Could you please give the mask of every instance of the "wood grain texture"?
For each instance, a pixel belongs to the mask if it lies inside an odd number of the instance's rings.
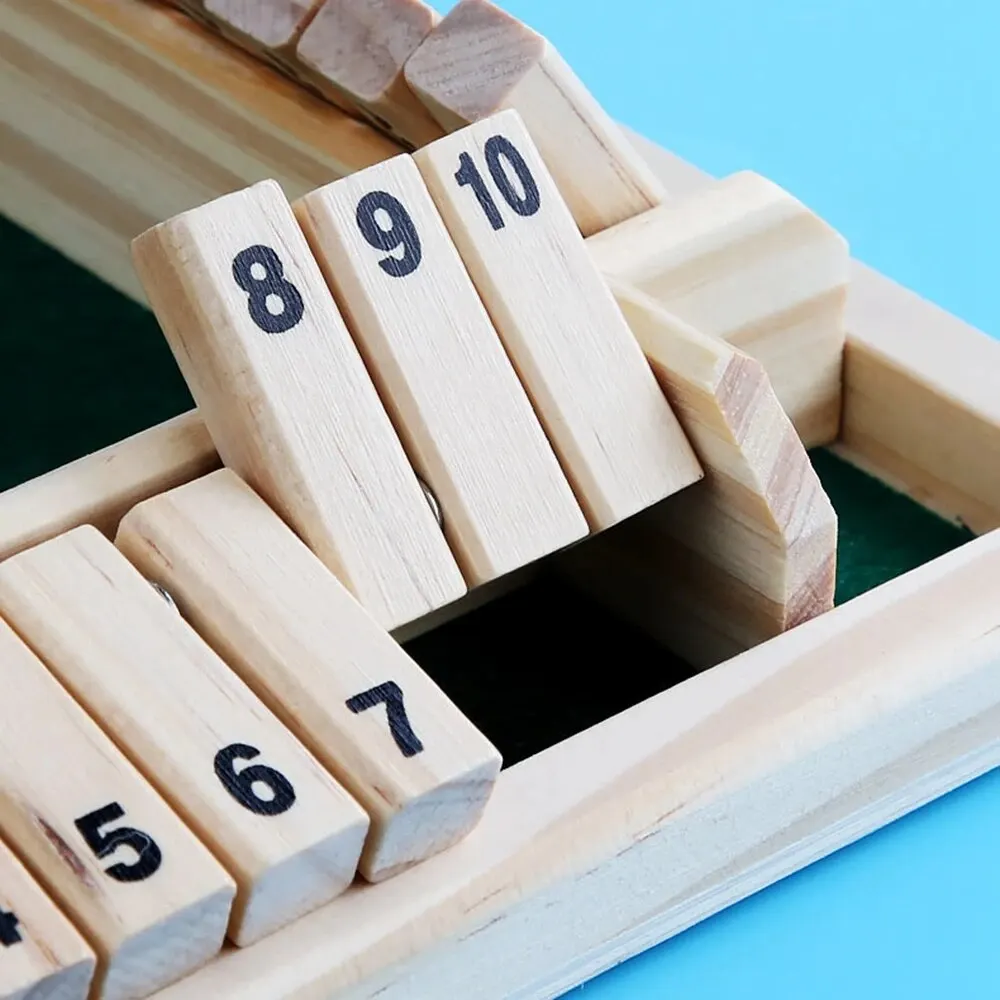
[[[5,0],[0,7],[0,87],[17,98],[0,103],[0,210],[140,302],[145,297],[128,257],[128,241],[156,223],[226,193],[273,176],[292,197],[400,152],[397,145],[233,46],[220,43],[217,37],[183,14],[157,3],[132,0]]]
[[[197,410],[190,411],[0,494],[0,560],[83,524],[93,524],[112,538],[124,514],[141,501],[195,479],[220,467],[220,460]],[[526,582],[536,570],[533,565],[474,589],[461,599],[392,630],[399,642],[407,641],[460,616]]]
[[[0,1000],[87,1000],[95,968],[95,954],[81,935],[50,899],[10,849],[0,841]]]
[[[360,868],[367,879],[378,882],[454,844],[476,824],[488,799],[501,764],[499,754],[434,683],[373,620],[295,536],[239,478],[227,469],[141,504],[123,520],[116,542],[143,571],[174,595],[187,618],[361,802],[373,820]]]
[[[199,0],[198,7],[228,35],[240,43],[267,53],[271,50],[293,48],[319,10],[325,0]]]
[[[526,394],[416,166],[409,156],[401,156],[319,189],[295,204],[296,213],[418,475],[430,486],[441,509],[445,534],[470,587],[485,583],[571,544],[587,534],[588,526]]]
[[[145,996],[200,966],[220,950],[235,888],[225,871],[6,623],[0,620],[0,673],[5,693],[0,705],[0,831],[93,945],[99,959],[95,997],[104,1000],[128,1000]]]
[[[135,265],[176,359],[225,464],[239,473],[279,511],[382,624],[391,629],[439,608],[465,593],[466,584],[283,192],[273,180],[224,197],[154,227],[134,242]]]
[[[847,312],[848,344],[845,359],[845,395],[843,424],[838,453],[949,519],[979,534],[1000,527],[1000,343],[863,265],[856,263],[852,269],[852,289]]]
[[[365,812],[108,540],[93,528],[82,527],[0,563],[0,611],[64,685],[127,754],[234,877],[238,887],[227,936],[238,945],[250,944],[335,897],[352,883],[369,823]],[[272,768],[261,786],[237,777],[247,768]]]
[[[722,341],[708,336],[683,323],[648,296],[627,285],[611,281],[616,298],[707,473],[700,483],[561,557],[562,567],[574,582],[664,643],[693,667],[707,668],[833,608],[837,546],[837,516],[793,427],[777,399],[761,364]]]
[[[608,288],[596,268],[561,196],[516,111],[504,111],[422,149],[413,156],[538,413],[593,531],[606,528],[691,485],[701,477],[700,466]],[[460,183],[456,174],[478,173],[479,183]]]
[[[202,972],[158,995],[158,1000],[194,1000],[226,989],[231,1000],[296,1000],[325,995],[339,1000],[455,996],[484,1000],[551,997],[855,839],[1000,762],[1000,589],[1000,533],[993,533],[701,674],[504,772],[481,824],[462,845],[382,885],[356,889],[292,928],[238,954],[226,954]]]
[[[91,524],[112,536],[121,517],[139,501],[212,471],[220,465],[217,454],[198,411],[191,411],[6,491],[0,493],[0,560],[81,524]]]
[[[338,105],[360,113],[381,130],[409,148],[417,148],[442,136],[443,130],[412,91],[403,76],[406,63],[441,19],[439,14],[423,0],[326,0],[296,45],[296,71],[320,93]]]
[[[661,203],[666,195],[660,182],[553,46],[547,40],[487,0],[460,0],[408,61],[405,71],[407,82],[449,133],[508,108],[518,110],[584,236],[589,236]]]
[[[849,253],[842,237],[788,193],[757,174],[738,173],[589,239],[587,245],[602,273],[634,285],[701,332],[725,340],[759,360],[767,370],[781,401],[808,447],[828,443],[837,437],[840,422],[844,313],[849,277]]]

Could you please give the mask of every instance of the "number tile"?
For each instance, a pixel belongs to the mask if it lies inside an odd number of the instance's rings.
[[[317,190],[297,202],[294,209],[419,475],[430,485],[443,512],[444,530],[469,585],[480,585],[568,545],[587,535],[587,524],[535,412],[418,171],[410,156],[400,156]]]
[[[234,876],[238,889],[229,929],[230,940],[239,945],[249,944],[335,897],[352,883],[369,823],[365,812],[114,546],[93,527],[81,527],[0,563],[0,611],[70,692],[109,733]],[[92,829],[121,818],[110,811],[94,817]]]
[[[588,236],[658,205],[666,198],[662,185],[614,120],[601,107],[548,40],[487,0],[460,0],[405,64],[406,81],[449,133],[506,109],[519,111],[583,235]]]
[[[268,181],[218,199],[152,228],[133,242],[133,255],[140,278],[224,463],[245,478],[286,519],[382,625],[394,629],[462,596],[466,588],[457,564],[284,195],[276,182]]]
[[[457,842],[476,824],[491,792],[501,764],[499,753],[252,490],[230,470],[222,470],[137,505],[122,521],[116,543],[142,572],[172,593],[183,613],[369,812],[372,824],[359,869],[366,879],[377,882]]]
[[[700,465],[609,289],[596,268],[562,198],[516,111],[505,111],[421,149],[413,156],[545,427],[593,530],[605,529],[692,484],[703,476]]]
[[[411,91],[404,78],[404,66],[441,18],[433,8],[422,0],[335,0],[323,4],[299,40],[295,52],[299,70],[308,82],[324,95],[347,110],[358,109],[368,120],[409,147],[418,147],[440,137],[444,132],[424,105]]]
[[[43,886],[86,936],[98,956],[95,999],[122,1000],[143,997],[195,970],[218,952],[225,934],[235,889],[232,879],[97,725],[6,623],[0,620],[0,681],[5,695],[0,701],[0,833],[30,867]]]
[[[50,899],[9,848],[0,841],[0,1000],[87,1000],[95,968],[95,955],[81,935]]]

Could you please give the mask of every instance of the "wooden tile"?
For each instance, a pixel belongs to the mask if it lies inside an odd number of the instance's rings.
[[[702,475],[697,460],[609,290],[601,278],[572,219],[517,112],[508,110],[422,149],[413,155],[546,429],[593,530],[605,528],[690,485]]]
[[[842,359],[845,339],[844,311],[849,281],[849,249],[843,237],[784,190],[759,175],[743,171],[587,240],[587,247],[602,274],[637,287],[701,333],[720,338],[758,359],[765,367],[783,405],[807,446],[829,443],[837,437],[840,420]]]
[[[499,754],[430,679],[372,619],[267,506],[230,470],[223,470],[138,505],[123,521],[116,543],[146,575],[168,589],[190,621],[368,810],[373,822],[360,869],[369,880],[381,880],[459,840],[476,823],[491,792],[500,764]]]
[[[233,875],[239,887],[228,933],[231,940],[245,946],[335,897],[352,883],[369,823],[363,810],[168,603],[96,529],[83,526],[0,564],[0,611],[68,689],[130,757]]]
[[[392,629],[460,597],[466,589],[455,560],[284,195],[276,182],[263,182],[183,214],[149,230],[132,244],[137,270],[224,463],[245,477],[290,523],[382,625]]]
[[[412,158],[403,155],[322,188],[296,203],[295,211],[420,477],[430,485],[442,509],[446,534],[470,585],[485,583],[586,536],[588,527],[550,444]]]
[[[198,8],[225,33],[249,48],[267,51],[293,47],[322,5],[324,0],[199,0]]]
[[[441,136],[443,131],[422,102],[411,91],[404,77],[404,66],[441,18],[424,0],[326,0],[304,32],[296,47],[296,59],[308,82],[322,94],[342,106],[356,108],[380,129],[410,147],[419,147]]]
[[[833,608],[837,549],[837,517],[802,444],[778,401],[761,364],[723,341],[699,332],[632,287],[613,281],[611,287],[705,469],[705,478],[697,485],[563,556],[560,563],[576,584],[657,639],[695,668],[712,666]]]
[[[95,967],[95,954],[72,924],[49,898],[9,848],[0,841],[0,1000],[87,1000]]]
[[[127,1000],[144,996],[193,971],[218,952],[223,940],[236,887],[226,872],[7,624],[0,620],[0,677],[5,695],[0,701],[0,831],[93,945],[99,959],[96,996],[104,1000]]]
[[[504,108],[518,110],[582,232],[586,237],[662,203],[665,189],[617,125],[600,106],[550,42],[487,0],[461,0],[412,56],[405,68],[407,82],[449,132],[491,116]]]

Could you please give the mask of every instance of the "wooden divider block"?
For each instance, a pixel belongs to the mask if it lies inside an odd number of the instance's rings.
[[[95,954],[71,923],[49,898],[9,848],[0,841],[0,1000],[87,1000],[95,969]]]
[[[696,667],[707,668],[833,608],[837,549],[837,516],[787,415],[783,410],[760,363],[726,343],[702,333],[677,318],[644,293],[612,280],[611,287],[705,469],[705,478],[695,486],[561,557],[560,564],[576,583]]]
[[[841,372],[845,337],[844,312],[849,281],[849,249],[843,237],[784,190],[759,175],[744,171],[712,184],[694,194],[623,223],[587,240],[587,246],[600,272],[649,294],[670,312],[702,333],[721,338],[759,360],[765,367],[780,400],[807,446],[829,443],[837,437],[840,422]]]
[[[269,180],[184,213],[147,231],[132,244],[136,269],[224,463],[250,482],[293,527],[384,627],[395,628],[457,599],[467,590],[457,564],[288,203],[277,183]]]
[[[0,564],[0,611],[74,696],[106,730],[234,876],[238,889],[228,935],[235,944],[247,945],[340,894],[353,880],[368,826],[366,813],[111,543],[95,529],[83,526]]]
[[[505,111],[420,150],[413,156],[545,427],[593,530],[603,529],[654,504],[701,478],[700,466],[608,288],[596,268],[558,190],[516,111]]]
[[[222,470],[138,505],[121,523],[116,543],[145,574],[169,590],[188,619],[360,801],[373,820],[359,871],[370,881],[379,881],[457,842],[475,825],[490,795],[501,763],[499,754],[432,681],[364,610],[253,491],[229,470]]]
[[[193,971],[218,952],[224,938],[235,888],[231,878],[96,724],[5,622],[0,623],[0,831],[94,946],[98,956],[96,1000],[133,1000],[147,995]]]
[[[295,52],[299,71],[322,94],[349,111],[356,109],[379,128],[411,148],[419,147],[442,136],[443,131],[422,102],[411,91],[404,77],[404,66],[441,18],[435,10],[422,0],[328,0],[321,7],[299,40]]]
[[[518,110],[582,232],[586,237],[662,203],[666,195],[659,180],[613,119],[599,105],[554,47],[544,38],[487,0],[461,0],[410,58],[404,71],[408,83],[449,133],[506,109]]]
[[[400,156],[310,193],[293,207],[419,475],[429,484],[442,509],[445,532],[470,585],[478,585],[526,565],[587,535],[587,525],[551,446],[415,164],[409,156]]]

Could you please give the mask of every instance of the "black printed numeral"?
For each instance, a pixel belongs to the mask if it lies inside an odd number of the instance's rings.
[[[16,915],[12,912],[8,912],[0,909],[0,946],[7,948],[14,946],[22,941],[22,937],[19,930],[19,921]]]
[[[537,183],[524,159],[512,142],[502,135],[490,137],[484,147],[485,161],[495,186],[509,207],[519,216],[529,217],[540,211],[541,197]],[[458,170],[454,177],[459,186],[470,186],[493,229],[499,230],[505,227],[505,221],[483,177],[469,153],[463,152],[460,157]],[[511,180],[510,171],[514,173],[518,186]]]
[[[390,254],[378,261],[379,267],[390,276],[402,278],[416,271],[422,259],[422,247],[413,219],[400,201],[385,191],[375,191],[363,196],[358,205],[356,215],[357,224],[366,241],[374,248]],[[381,224],[387,220],[388,226]]]
[[[234,743],[217,752],[214,761],[215,773],[225,788],[243,807],[259,815],[272,816],[281,814],[290,809],[296,800],[296,794],[292,785],[285,776],[273,768],[260,764],[246,766],[237,771],[235,762],[253,760],[261,754],[255,747],[239,743]]]
[[[413,730],[406,712],[402,691],[396,682],[389,681],[348,699],[346,705],[350,711],[357,714],[384,703],[390,732],[397,746],[404,757],[412,757],[424,751],[424,746]]]
[[[262,245],[254,245],[240,252],[233,260],[232,271],[235,282],[248,296],[249,313],[255,324],[266,333],[273,334],[285,333],[295,327],[301,320],[304,314],[304,302],[298,289],[284,277],[284,266],[277,254],[272,248]]]
[[[97,858],[103,859],[113,854],[120,848],[127,847],[136,855],[136,860],[128,864],[119,861],[104,870],[106,875],[119,882],[138,882],[149,878],[161,867],[162,854],[157,844],[148,834],[128,826],[105,829],[107,825],[125,817],[125,811],[116,801],[75,820],[75,825]]]

